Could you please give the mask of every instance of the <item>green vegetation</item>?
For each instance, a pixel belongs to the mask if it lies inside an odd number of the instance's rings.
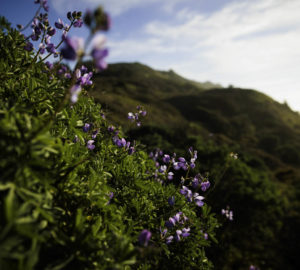
[[[179,76],[172,72],[160,72],[138,63],[126,64],[113,64],[103,73],[95,78],[95,87],[89,93],[112,114],[107,116],[116,123],[126,127],[126,131],[129,137],[142,142],[148,152],[158,147],[169,153],[182,153],[188,144],[198,150],[198,169],[202,174],[208,172],[210,180],[215,185],[207,197],[216,212],[226,205],[234,210],[234,222],[225,224],[219,234],[220,243],[209,250],[209,256],[218,269],[246,269],[252,263],[264,269],[299,269],[300,265],[297,259],[297,252],[300,248],[299,244],[300,206],[300,118],[299,113],[294,112],[285,104],[280,104],[269,97],[256,91],[233,88],[222,88],[213,84],[209,90],[200,83],[194,83]],[[147,108],[149,116],[141,128],[132,128],[124,111],[130,112],[139,103]],[[233,161],[228,159],[229,152],[238,153],[238,160]]]
[[[158,172],[154,162],[138,145],[134,145],[134,152],[126,143],[122,129],[111,131],[111,125],[102,116],[102,107],[89,97],[86,90],[82,89],[78,102],[70,103],[75,75],[72,79],[57,76],[61,65],[51,67],[38,60],[39,51],[35,54],[31,48],[24,49],[28,44],[19,32],[10,28],[8,23],[2,17],[0,31],[0,218],[0,270],[20,270],[43,269],[48,270],[71,269],[171,269],[212,269],[212,263],[205,255],[207,249],[215,239],[215,229],[220,225],[206,202],[203,206],[194,204],[197,198],[196,192],[190,203],[180,192],[182,183],[167,181],[167,171]],[[184,181],[189,186],[193,173],[185,173]],[[80,16],[75,12],[70,18]]]

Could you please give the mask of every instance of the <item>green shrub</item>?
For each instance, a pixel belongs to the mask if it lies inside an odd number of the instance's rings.
[[[135,152],[131,153],[128,148],[117,146],[115,141],[122,138],[122,131],[113,137],[109,129],[109,124],[102,116],[101,106],[95,103],[84,91],[76,104],[69,103],[70,89],[75,81],[56,76],[59,65],[50,70],[40,58],[24,49],[26,42],[24,38],[17,30],[11,29],[3,24],[0,33],[0,168],[1,172],[0,191],[0,269],[7,269],[131,269],[210,269],[212,264],[205,255],[205,249],[215,238],[215,228],[219,226],[216,219],[209,206],[198,207],[194,202],[188,203],[184,196],[179,192],[183,185],[178,182],[167,181],[167,172],[158,173],[153,160],[135,144]],[[166,239],[184,228],[190,228],[190,235],[167,244]],[[167,220],[181,210],[180,222],[168,229],[167,233],[163,232]],[[151,232],[151,238],[144,241],[140,234],[144,230]],[[184,185],[189,185],[193,176],[187,172]],[[95,148],[88,148],[92,134]],[[168,199],[174,195],[175,205],[168,203]],[[90,130],[84,130],[85,124],[90,124]],[[204,237],[204,233],[208,234],[209,238]]]

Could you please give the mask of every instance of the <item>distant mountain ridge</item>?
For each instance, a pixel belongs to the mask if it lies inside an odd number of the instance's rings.
[[[220,89],[220,85],[211,83],[201,83],[185,79],[172,71],[158,71],[139,63],[119,63],[109,65],[108,69],[96,75],[94,79],[95,86],[91,94],[110,111],[113,111],[112,120],[119,124],[128,122],[126,112],[132,111],[138,103],[145,106],[149,113],[145,123],[171,129],[180,126],[189,134],[206,136],[210,134],[220,135],[224,139],[243,145],[248,148],[258,149],[262,151],[275,156],[285,163],[296,165],[300,164],[300,114],[292,111],[286,104],[281,104],[266,95],[254,90],[229,87]]]

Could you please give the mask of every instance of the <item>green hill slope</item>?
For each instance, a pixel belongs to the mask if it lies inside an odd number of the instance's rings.
[[[300,165],[300,117],[298,113],[294,112],[285,104],[280,104],[269,97],[257,91],[231,88],[226,89],[214,84],[204,84],[185,79],[172,71],[167,72],[154,70],[144,65],[137,63],[111,64],[108,69],[95,77],[95,87],[91,94],[98,101],[105,105],[108,110],[114,112],[113,120],[117,123],[126,123],[127,117],[124,112],[133,110],[137,104],[145,105],[149,113],[147,124],[162,126],[169,128],[183,128],[188,135],[207,135],[213,133],[217,138],[219,134],[226,142],[231,141],[252,149],[258,150],[266,159],[270,159],[269,154],[277,158],[277,162],[268,161],[270,166],[277,166],[278,161],[293,165]]]

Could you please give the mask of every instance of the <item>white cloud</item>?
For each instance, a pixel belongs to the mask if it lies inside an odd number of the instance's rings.
[[[170,50],[180,46],[188,48],[189,52],[185,59],[171,66],[180,73],[191,78],[201,80],[209,80],[223,83],[225,85],[230,84],[258,89],[280,101],[287,99],[294,109],[300,110],[300,71],[299,67],[300,61],[300,0],[256,0],[252,1],[239,1],[230,3],[222,9],[209,15],[195,14],[193,10],[188,17],[186,9],[183,14],[189,20],[171,26],[168,22],[155,21],[148,24],[145,29],[146,33],[151,37],[155,37]],[[288,86],[292,88],[287,91]]]

